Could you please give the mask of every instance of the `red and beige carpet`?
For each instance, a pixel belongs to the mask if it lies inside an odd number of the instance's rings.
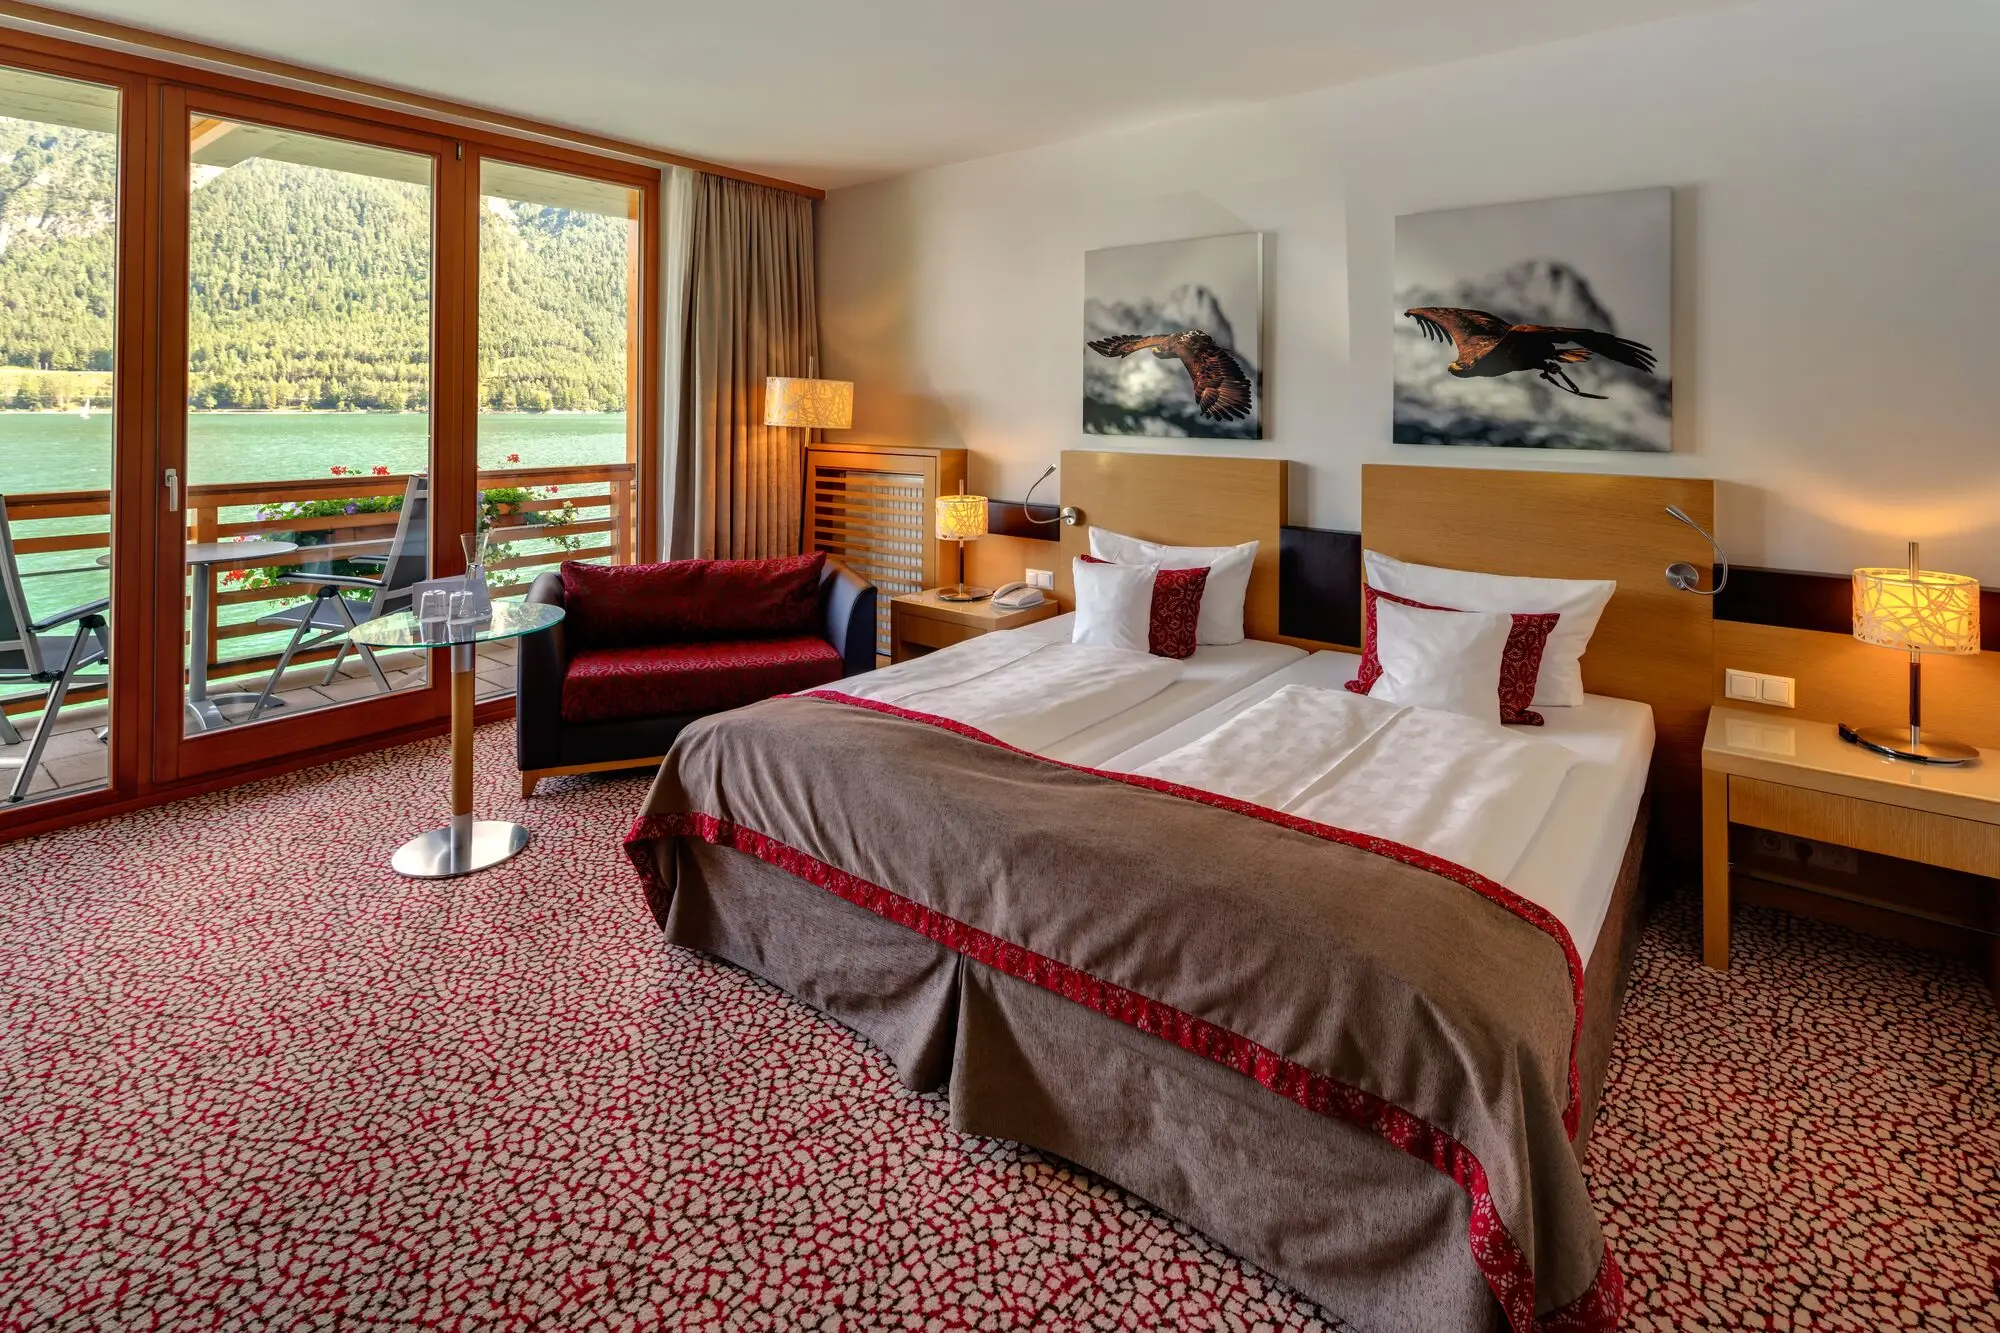
[[[527,810],[536,841],[507,868],[456,881],[406,882],[387,870],[388,852],[437,808],[447,777],[442,743],[405,749],[0,848],[0,1097],[6,1170],[0,1189],[0,1328],[862,1328],[1301,1329],[1333,1326],[1326,1313],[1120,1190],[1028,1151],[951,1133],[941,1099],[904,1092],[874,1050],[756,979],[661,944],[618,847],[642,780],[553,782]],[[1685,904],[1649,925],[1590,1162],[1594,1193],[1629,1279],[1634,1329],[1973,1329],[2000,1327],[2000,1019],[1973,973],[1928,955],[1756,911],[1741,914],[1736,969],[1724,977],[1701,969]],[[519,816],[507,729],[480,734],[482,813]]]

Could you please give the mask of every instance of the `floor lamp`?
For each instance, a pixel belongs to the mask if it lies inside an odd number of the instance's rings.
[[[800,548],[805,550],[807,476],[806,448],[814,429],[850,429],[852,424],[854,385],[848,381],[773,376],[766,379],[766,400],[764,422],[766,426],[802,429],[800,466],[801,506]]]

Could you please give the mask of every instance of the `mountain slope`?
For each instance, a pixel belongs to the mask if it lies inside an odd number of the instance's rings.
[[[418,186],[272,160],[254,160],[222,172],[202,169],[190,199],[190,404],[198,408],[401,408],[427,406],[430,379],[432,222],[427,192]],[[491,201],[481,215],[481,399],[491,408],[623,410],[625,389],[626,221],[566,210]],[[0,118],[0,364],[47,370],[109,369],[112,356],[115,142],[109,135]]]

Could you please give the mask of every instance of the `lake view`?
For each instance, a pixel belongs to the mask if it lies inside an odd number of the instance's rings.
[[[335,465],[367,471],[378,464],[400,474],[427,465],[429,417],[422,413],[298,412],[190,413],[188,481],[193,485],[243,480],[320,479]],[[0,495],[109,487],[113,457],[111,413],[100,411],[85,419],[72,412],[0,412]],[[626,418],[622,413],[495,413],[477,419],[481,459],[493,469],[511,452],[520,455],[520,468],[624,462]],[[32,610],[39,615],[107,595],[109,575],[73,552],[20,556],[23,571],[62,569],[66,572],[33,576],[25,583]],[[106,531],[105,519],[17,523],[17,537],[40,533]],[[232,653],[268,648],[260,637],[232,644]]]

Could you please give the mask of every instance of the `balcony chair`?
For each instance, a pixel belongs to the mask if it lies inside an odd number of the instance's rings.
[[[544,573],[532,584],[526,600],[565,607],[567,617],[549,631],[522,638],[517,651],[517,756],[525,799],[543,777],[659,764],[682,729],[703,716],[872,670],[876,662],[876,588],[834,557],[811,555],[760,561],[687,561],[620,567],[565,562],[560,573]]]
[[[408,482],[396,527],[385,555],[348,557],[350,564],[380,565],[377,577],[333,573],[331,560],[323,572],[301,568],[280,576],[278,582],[312,588],[310,601],[258,618],[258,626],[293,629],[291,637],[246,720],[254,723],[270,704],[294,656],[325,645],[362,623],[409,606],[413,586],[428,577],[427,477],[413,475]],[[390,685],[371,648],[342,640],[321,684],[331,685],[350,650],[358,650],[381,692],[389,692]],[[359,603],[343,594],[351,590],[369,591],[368,601]]]
[[[37,620],[31,616],[13,543],[4,498],[0,496],[0,684],[29,683],[44,687],[41,716],[24,757],[0,754],[0,767],[18,770],[5,799],[9,804],[23,800],[55,727],[56,718],[79,671],[108,662],[110,647],[106,613],[109,599],[102,599]],[[23,744],[22,736],[0,708],[0,745],[11,747]],[[50,633],[66,626],[74,626],[66,633]]]

